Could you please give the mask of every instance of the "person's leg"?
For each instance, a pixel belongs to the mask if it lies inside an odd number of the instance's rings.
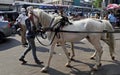
[[[40,64],[44,62],[40,62],[36,54],[36,48],[34,38],[33,38],[29,40],[32,40],[30,41],[30,45],[32,50],[32,52],[35,63]]]
[[[27,26],[23,25],[23,41],[25,45],[27,45],[26,34],[26,27]]]
[[[27,43],[26,38],[25,34],[26,36],[26,29],[25,25],[21,25],[21,41],[23,46],[25,47],[26,43]]]
[[[31,50],[31,47],[30,42],[31,44],[30,39],[28,39],[28,46],[22,54],[19,59],[20,62],[21,60],[22,64],[23,64],[27,63],[28,62],[24,60],[25,57],[27,53]]]

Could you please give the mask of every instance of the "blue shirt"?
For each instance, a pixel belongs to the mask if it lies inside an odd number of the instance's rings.
[[[108,17],[109,21],[112,22],[116,22],[116,18],[113,14],[109,14]]]

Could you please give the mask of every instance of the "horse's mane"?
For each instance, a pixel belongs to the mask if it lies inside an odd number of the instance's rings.
[[[54,20],[54,24],[58,22],[58,20],[59,22],[62,17],[61,16],[57,16],[55,17],[51,15],[48,14],[48,13],[41,9],[34,9],[34,12],[37,14],[41,21],[39,22],[43,22],[41,23],[45,26],[49,25],[49,24],[54,17],[55,19]]]
[[[50,22],[51,21],[51,16],[46,13],[44,10],[40,9],[37,8],[33,10],[34,14],[39,18],[39,22],[42,23],[43,25],[45,25],[45,26],[48,25]],[[46,17],[48,17],[46,18]],[[47,20],[46,20],[47,19]]]

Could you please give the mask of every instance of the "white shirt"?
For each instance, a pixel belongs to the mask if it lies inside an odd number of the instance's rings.
[[[26,14],[20,14],[16,20],[16,21],[20,22],[21,25],[25,25],[25,21],[28,17],[27,18]]]
[[[2,16],[0,16],[0,21],[3,21],[4,19],[4,17]]]

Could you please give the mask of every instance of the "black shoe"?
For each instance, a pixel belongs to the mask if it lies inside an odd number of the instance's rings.
[[[58,47],[62,45],[58,44],[56,46]]]
[[[27,63],[27,61],[26,61],[22,58],[20,58],[19,61],[23,62],[21,63],[22,65]]]
[[[43,62],[38,60],[36,60],[35,63],[38,64],[43,64]]]
[[[22,45],[23,47],[27,47],[27,45]]]
[[[28,43],[23,43],[25,44],[22,44],[23,47],[27,47]]]
[[[23,47],[27,47],[28,45],[28,43],[26,43],[22,44]]]
[[[23,44],[26,45],[28,45],[28,43]]]

